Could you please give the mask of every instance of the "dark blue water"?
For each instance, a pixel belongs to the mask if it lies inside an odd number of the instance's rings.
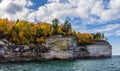
[[[77,60],[57,60],[47,61],[31,62],[18,62],[14,63],[16,62],[12,63],[13,62],[9,63],[0,63],[0,71],[120,71],[120,56],[113,56],[112,58],[104,59],[93,59]]]

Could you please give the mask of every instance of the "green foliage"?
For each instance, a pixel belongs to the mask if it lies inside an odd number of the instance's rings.
[[[59,20],[55,18],[55,19],[52,20],[52,26],[54,31],[53,32],[54,35],[57,35],[58,33],[58,29],[57,31],[58,27]]]
[[[64,25],[63,23],[63,28],[62,29],[65,34],[65,35],[69,35],[72,34],[72,30],[71,23],[70,23],[67,21],[65,21]]]
[[[94,38],[95,41],[104,40],[104,33],[96,32],[98,33],[92,34]]]

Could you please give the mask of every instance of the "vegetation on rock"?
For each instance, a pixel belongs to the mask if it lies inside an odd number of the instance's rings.
[[[0,38],[4,38],[16,44],[29,44],[33,43],[37,44],[38,42],[38,44],[45,43],[47,39],[45,38],[47,37],[57,35],[69,36],[73,36],[77,37],[77,44],[80,45],[89,44],[94,42],[95,41],[103,40],[104,38],[104,34],[102,33],[97,33],[93,34],[87,33],[82,33],[73,31],[73,29],[71,25],[71,23],[70,23],[67,21],[66,20],[63,24],[59,24],[59,20],[58,19],[54,19],[52,20],[52,24],[50,23],[45,22],[39,23],[31,23],[27,21],[23,20],[21,21],[17,20],[16,22],[11,21],[7,19],[0,19]]]

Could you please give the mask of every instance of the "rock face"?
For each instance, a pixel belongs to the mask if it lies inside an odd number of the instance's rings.
[[[96,42],[92,44],[89,45],[79,46],[76,45],[76,38],[72,36],[67,37],[59,36],[54,36],[47,38],[47,42],[45,43],[40,45],[40,44],[21,45],[16,45],[7,41],[8,40],[0,40],[0,62],[17,61],[25,61],[36,60],[40,60],[57,59],[68,59],[85,58],[96,58],[111,57],[112,53],[112,49],[110,44],[106,41]]]
[[[112,54],[111,49],[111,45],[109,44],[106,43],[108,42],[103,42],[105,43],[94,44],[88,45],[86,46],[89,53],[90,53],[90,57],[96,58],[107,57],[111,57]]]
[[[88,45],[80,46],[78,46],[78,49],[81,50],[75,53],[77,53],[77,57],[80,58],[105,58],[113,56],[112,55],[112,48],[110,44],[106,41],[101,41],[103,42],[99,42],[97,45],[96,43]]]

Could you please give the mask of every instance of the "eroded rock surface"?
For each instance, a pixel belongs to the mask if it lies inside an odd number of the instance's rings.
[[[5,40],[0,40],[0,62],[17,61],[25,61],[36,60],[40,60],[57,59],[67,59],[84,58],[96,58],[111,57],[112,53],[112,50],[111,46],[107,41],[95,42],[93,44],[81,46],[77,46],[76,42],[76,38],[72,36],[67,37],[59,36],[53,36],[48,38],[47,37],[47,42],[43,44],[39,45],[38,44],[22,45],[16,45]]]

